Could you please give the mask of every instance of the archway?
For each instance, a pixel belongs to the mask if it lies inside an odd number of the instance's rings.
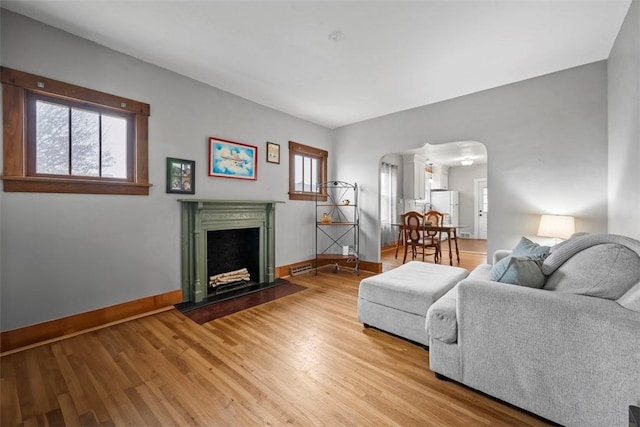
[[[379,187],[381,260],[388,251],[395,251],[399,235],[400,214],[411,211],[425,212],[431,209],[448,211],[448,222],[460,227],[458,231],[461,239],[478,240],[479,235],[477,189],[479,180],[487,184],[487,151],[485,145],[477,141],[456,141],[437,145],[427,143],[421,148],[399,152],[388,153],[381,158],[379,164],[380,176]],[[481,217],[485,222],[488,214],[487,189],[479,194],[485,196]],[[474,246],[474,251],[486,250],[486,235],[483,242]],[[393,175],[395,169],[395,189]],[[450,203],[440,201],[449,199]],[[446,197],[454,197],[453,201]]]

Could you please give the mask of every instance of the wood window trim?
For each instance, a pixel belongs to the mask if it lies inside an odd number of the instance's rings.
[[[4,67],[0,67],[0,80],[2,84],[3,100],[3,188],[4,192],[34,192],[135,195],[148,195],[151,185],[148,179],[148,118],[150,114],[149,104],[113,95]],[[83,177],[29,176],[27,165],[27,96],[29,92],[39,93],[122,112],[134,114],[134,145],[133,150],[135,155],[131,181],[117,181]]]
[[[321,193],[295,191],[295,163],[294,159],[296,154],[301,154],[318,158],[320,161],[320,174],[318,183],[322,183],[327,181],[327,173],[328,151],[305,145],[293,141],[289,141],[289,200],[300,200],[313,201],[318,200],[323,201],[327,201],[326,189],[321,189]]]

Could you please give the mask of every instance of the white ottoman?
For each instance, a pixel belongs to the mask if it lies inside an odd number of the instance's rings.
[[[429,338],[425,329],[426,313],[431,305],[449,290],[468,275],[468,271],[462,268],[416,261],[412,261],[395,269],[364,279],[360,282],[358,300],[358,320],[367,326],[372,326],[418,343],[428,346]]]

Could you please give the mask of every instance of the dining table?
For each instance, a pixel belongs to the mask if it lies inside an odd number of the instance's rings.
[[[457,238],[457,229],[468,227],[465,225],[456,225],[446,224],[438,226],[426,224],[420,224],[420,230],[425,232],[429,231],[442,233],[446,233],[449,249],[449,253],[450,265],[453,266],[453,255],[451,243],[452,239],[454,241],[456,257],[458,264],[460,263],[460,259]],[[396,243],[396,248],[395,257],[397,258],[400,245],[404,245],[403,232],[405,228],[405,225],[401,223],[392,223],[391,225],[395,227],[399,227],[398,237]]]

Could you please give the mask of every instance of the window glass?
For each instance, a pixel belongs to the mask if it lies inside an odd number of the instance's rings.
[[[60,175],[69,173],[69,109],[65,106],[58,105],[41,101],[37,101],[36,116],[36,172],[43,174],[55,174]]]
[[[120,178],[124,179],[127,178],[127,120],[121,117],[111,116],[104,114],[102,117],[102,177]]]
[[[312,159],[309,157],[304,157],[303,168],[303,182],[302,191],[307,192],[311,192],[312,163]]]
[[[128,155],[128,121],[126,117],[52,102],[39,99],[36,101],[36,173],[40,174],[127,179]]]
[[[71,141],[71,175],[80,176],[100,176],[100,116],[98,113],[72,108],[71,111],[71,132],[72,136]]]
[[[311,174],[309,182],[310,186],[308,191],[313,192],[317,192],[318,190],[318,183],[319,185],[318,178],[319,169],[318,166],[318,159],[316,158],[311,158]]]
[[[315,157],[300,155],[295,155],[295,191],[304,192],[317,192],[319,181],[318,177],[319,173],[319,160]]]
[[[482,200],[483,212],[488,212],[488,188],[486,187],[484,187],[482,191],[483,192],[482,196]]]
[[[295,186],[294,185],[295,191],[300,192],[304,191],[303,188],[303,165],[304,157],[301,155],[295,155],[295,162],[294,166],[295,172],[295,176],[294,180]]]

